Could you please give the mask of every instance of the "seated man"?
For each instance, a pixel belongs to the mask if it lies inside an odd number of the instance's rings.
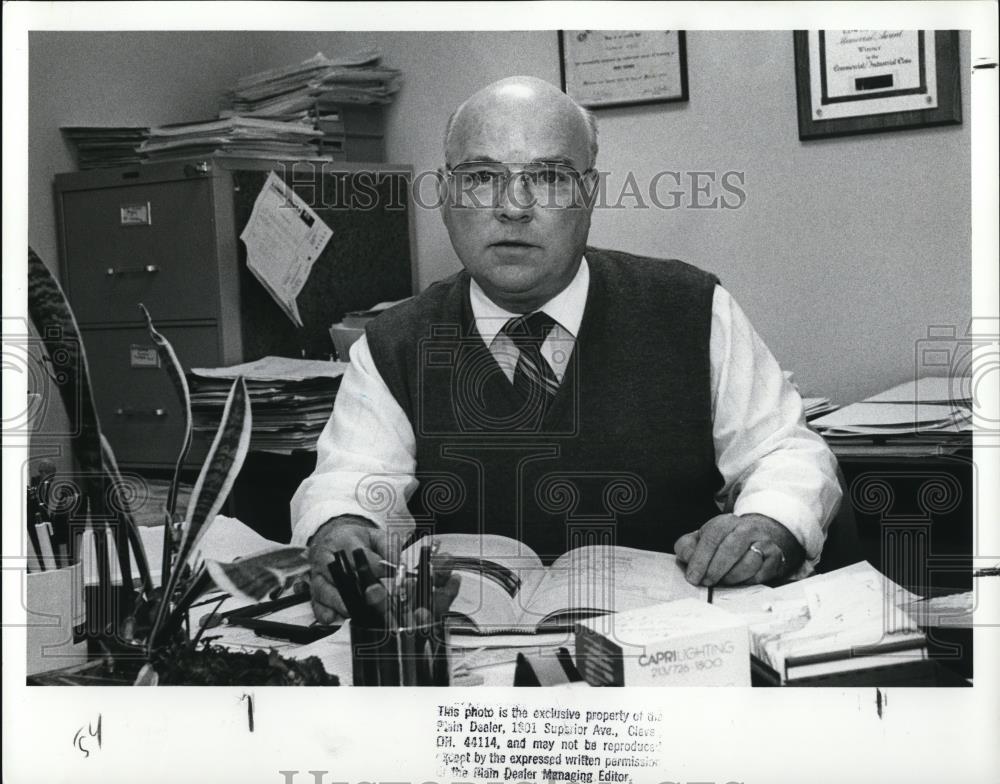
[[[319,441],[317,468],[292,499],[293,542],[310,546],[314,608],[321,621],[344,609],[324,567],[336,549],[366,548],[373,563],[396,557],[400,539],[413,533],[467,532],[507,535],[527,543],[547,562],[575,546],[599,542],[677,553],[691,583],[734,585],[808,574],[819,558],[827,527],[840,501],[835,458],[820,438],[805,427],[801,400],[735,302],[714,276],[679,261],[648,259],[586,246],[596,183],[596,127],[592,116],[554,86],[535,78],[514,77],[489,85],[460,105],[447,124],[441,190],[443,220],[464,270],[375,319],[353,349],[332,416]]]

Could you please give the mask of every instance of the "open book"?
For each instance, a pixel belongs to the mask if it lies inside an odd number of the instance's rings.
[[[484,634],[515,632],[527,633],[571,630],[575,620],[691,597],[707,601],[707,589],[686,582],[683,571],[673,555],[618,546],[590,546],[573,549],[546,568],[536,553],[518,540],[495,535],[445,534],[434,537],[441,545],[434,562],[450,567],[462,575],[461,589],[451,608],[453,619],[451,631]],[[417,563],[421,541],[403,552],[403,561],[409,565]]]

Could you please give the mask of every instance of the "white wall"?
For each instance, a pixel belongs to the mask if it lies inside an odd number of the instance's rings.
[[[912,376],[915,344],[932,325],[955,324],[961,334],[969,322],[971,306],[969,201],[968,36],[961,38],[964,125],[803,143],[798,140],[791,32],[688,32],[689,102],[599,111],[601,169],[612,172],[611,193],[629,170],[643,183],[659,170],[745,172],[746,204],[739,210],[651,209],[597,210],[590,243],[651,255],[679,257],[717,273],[738,299],[781,362],[794,371],[803,391],[848,403]],[[74,165],[58,134],[59,124],[179,121],[213,116],[216,96],[239,74],[301,60],[319,51],[331,55],[377,44],[389,64],[404,70],[404,87],[388,113],[388,158],[426,170],[442,165],[441,138],[446,117],[458,102],[489,81],[519,72],[559,82],[556,33],[263,32],[259,33],[33,33],[30,39],[31,133],[30,242],[55,267],[55,250],[51,176]],[[421,287],[454,271],[459,265],[436,212],[417,213],[417,254]]]

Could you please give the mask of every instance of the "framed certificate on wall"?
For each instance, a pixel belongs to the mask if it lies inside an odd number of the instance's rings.
[[[799,138],[805,140],[828,137],[961,123],[961,94],[958,31],[910,30],[817,30],[794,32]]]
[[[576,30],[559,32],[560,67],[563,90],[581,105],[590,108],[602,108],[650,103],[688,101],[688,92],[685,31]]]

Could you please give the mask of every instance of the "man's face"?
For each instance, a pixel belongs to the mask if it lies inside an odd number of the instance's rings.
[[[561,162],[582,173],[589,165],[589,140],[584,122],[576,112],[522,100],[467,107],[457,119],[448,148],[448,163],[452,168],[473,161],[505,162],[515,174],[494,204],[488,198],[477,206],[461,206],[454,190],[464,187],[456,177],[449,180],[453,191],[444,197],[443,216],[452,243],[465,268],[495,303],[515,313],[535,310],[568,285],[576,273],[589,231],[591,208],[584,206],[559,207],[537,192],[537,202],[523,180],[516,175],[527,162]]]

